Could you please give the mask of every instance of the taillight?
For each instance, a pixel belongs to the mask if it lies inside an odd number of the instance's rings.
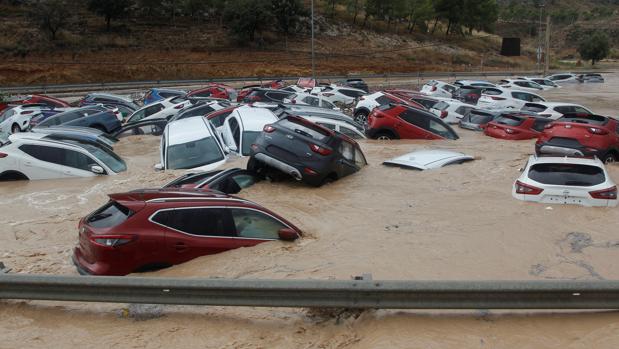
[[[332,152],[331,150],[317,145],[315,144],[310,144],[310,149],[315,152],[321,155],[325,156],[331,154]]]
[[[251,144],[251,148],[252,150],[257,151],[259,147],[257,144]]]
[[[442,110],[444,111],[441,111],[440,118],[442,118],[442,119],[447,117],[448,116],[448,112],[446,110]]]
[[[359,101],[364,101],[365,100],[364,96],[361,96],[359,99]]]
[[[312,169],[308,167],[305,167],[303,171],[305,174],[312,175],[318,175],[318,173]]]
[[[436,91],[437,89],[437,87],[436,86],[432,86],[431,91],[432,92]]]
[[[507,129],[506,127],[505,132],[509,134],[514,134],[518,133],[518,131],[508,128]]]
[[[264,132],[269,133],[273,133],[271,132],[275,131],[275,127],[274,127],[270,125],[265,125],[263,129]]]
[[[177,105],[173,108],[176,109],[182,109],[184,107],[184,103],[181,103]]]
[[[4,158],[8,156],[8,154],[4,153],[0,153],[0,158]]]
[[[105,247],[115,247],[127,244],[137,239],[136,235],[91,235],[91,241],[96,244]]]
[[[296,100],[294,99],[292,99],[291,102],[292,104],[296,104]]]
[[[531,195],[537,195],[543,192],[543,189],[539,188],[529,185],[523,183],[519,181],[516,181],[515,185],[516,191],[516,193],[520,194]]]
[[[589,192],[590,196],[593,198],[597,199],[616,200],[617,198],[617,188],[618,187],[614,186],[613,187],[606,189],[597,191],[593,191]]]
[[[506,98],[496,96],[492,96],[490,97],[494,100],[505,100]]]
[[[609,133],[605,130],[600,128],[593,127],[589,127],[588,130],[590,133],[598,135],[605,135]]]

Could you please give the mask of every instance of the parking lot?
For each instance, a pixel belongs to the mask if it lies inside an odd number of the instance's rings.
[[[436,141],[402,140],[392,141],[360,140],[369,165],[362,171],[315,189],[296,182],[261,182],[239,194],[284,216],[306,234],[294,244],[276,241],[208,256],[148,274],[154,276],[250,278],[292,278],[343,279],[369,272],[377,279],[452,280],[619,279],[619,272],[615,266],[619,253],[616,223],[619,219],[618,209],[525,203],[512,198],[510,189],[533,150],[534,141],[502,141],[455,127],[461,139]],[[561,342],[577,347],[613,348],[619,344],[615,331],[619,318],[616,313],[588,315],[559,314],[529,315],[524,314],[405,312],[380,311],[344,316],[338,319],[285,309],[261,309],[158,307],[145,311],[148,322],[126,318],[125,305],[63,305],[41,302],[11,303],[0,308],[0,349],[26,343],[28,347],[46,347],[50,340],[71,346],[88,341],[94,347],[133,346],[159,348],[171,343],[193,346],[208,338],[208,347],[322,347],[326,348],[433,347],[440,333],[441,348],[480,347],[562,347]],[[148,187],[158,187],[184,173],[180,170],[154,173],[152,165],[158,161],[159,136],[136,136],[122,139],[114,148],[127,162],[128,171],[115,176],[1,183],[4,233],[0,234],[0,259],[16,272],[66,274],[76,274],[70,258],[77,238],[77,220],[106,202],[106,194]],[[608,73],[605,84],[571,85],[543,94],[553,100],[578,102],[603,115],[616,116],[619,75]],[[474,156],[474,161],[430,171],[415,171],[383,166],[382,161],[418,149],[450,149]],[[611,178],[619,181],[619,165],[607,166]],[[225,167],[245,167],[245,158],[227,162]]]

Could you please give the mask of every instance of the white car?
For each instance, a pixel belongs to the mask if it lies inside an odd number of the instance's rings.
[[[294,94],[289,97],[284,99],[283,102],[286,103],[298,104],[307,105],[318,107],[338,110],[339,108],[329,101],[324,97],[319,94],[314,93],[302,92]]]
[[[311,93],[316,93],[325,100],[330,102],[334,104],[339,103],[345,105],[350,105],[354,103],[358,98],[366,94],[364,90],[343,86],[339,86],[332,84],[333,85],[314,88]]]
[[[561,88],[562,87],[558,85],[552,81],[546,78],[526,77],[524,79],[532,81],[540,85],[544,90],[548,90],[557,88]]]
[[[0,115],[0,129],[5,133],[16,133],[25,131],[29,128],[30,120],[33,116],[38,115],[42,109],[48,109],[50,108],[42,104],[26,104],[13,107],[4,111]]]
[[[483,91],[477,103],[477,107],[481,109],[510,109],[508,108],[520,109],[528,102],[545,102],[545,98],[533,93],[524,91],[501,88],[488,88]]]
[[[399,167],[407,169],[413,169],[422,170],[435,169],[446,166],[456,164],[461,164],[468,161],[473,161],[475,157],[461,153],[448,150],[432,149],[420,150],[405,154],[383,162],[383,165],[390,166]]]
[[[31,180],[76,177],[87,177],[101,175],[113,175],[126,170],[125,162],[108,148],[95,145],[91,142],[82,142],[74,140],[62,140],[56,139],[47,134],[30,132],[26,133],[14,134],[9,137],[10,143],[0,148],[0,179],[5,180],[27,179]]]
[[[224,164],[226,160],[226,155],[218,137],[217,131],[209,121],[202,117],[191,117],[167,123],[161,138],[160,149],[160,163],[155,165],[155,170],[180,169],[188,169],[202,171],[210,171],[215,169]]]
[[[557,84],[566,83],[576,83],[578,82],[576,74],[568,73],[557,73],[559,74],[555,74],[545,77],[545,78]]]
[[[512,88],[520,90],[539,91],[543,91],[544,89],[542,86],[535,82],[529,80],[521,79],[505,79],[499,81],[499,86],[505,88]]]
[[[422,86],[420,92],[423,94],[434,97],[438,97],[451,98],[453,93],[457,88],[456,86],[447,83],[442,81],[436,80],[431,80]]]
[[[456,80],[453,85],[457,87],[458,88],[464,86],[469,86],[481,88],[497,87],[497,85],[487,81],[483,80]]]
[[[356,123],[366,126],[368,116],[373,109],[381,105],[385,105],[397,101],[397,99],[381,91],[360,97],[353,111],[353,118]]]
[[[125,124],[135,123],[142,120],[159,119],[168,119],[175,116],[184,108],[192,104],[190,101],[182,97],[175,96],[149,104],[137,110],[126,119]]]
[[[219,131],[221,135],[221,139],[229,152],[233,153],[240,156],[248,156],[250,152],[250,147],[261,133],[265,125],[275,123],[278,119],[271,111],[265,108],[246,106],[237,107],[224,121]]]
[[[599,159],[559,157],[541,157],[531,156],[528,161],[521,175],[516,181],[512,189],[512,196],[517,199],[548,204],[573,204],[587,206],[617,206],[617,187],[608,174],[604,165]]]
[[[444,122],[452,124],[456,124],[471,110],[476,108],[476,106],[456,100],[452,99],[447,100],[441,100],[430,109],[430,113],[431,112],[443,120]]]
[[[520,109],[522,110],[536,113],[540,116],[552,119],[553,120],[559,119],[561,117],[566,114],[594,114],[592,111],[581,105],[569,103],[559,102],[528,102]]]
[[[314,115],[299,115],[302,117],[317,124],[329,129],[336,131],[354,139],[365,139],[364,128],[356,123],[352,121],[352,119],[331,118],[326,115],[322,116]]]

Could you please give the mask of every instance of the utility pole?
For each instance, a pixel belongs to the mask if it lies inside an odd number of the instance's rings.
[[[544,4],[545,6],[544,2],[540,2],[539,22],[538,37],[538,45],[536,52],[536,56],[537,68],[538,72],[542,70],[542,48],[543,44],[542,37],[542,19]]]
[[[551,26],[550,17],[551,16],[547,15],[546,20],[545,44],[545,54],[544,75],[545,77],[548,73],[549,69],[550,55],[550,34]]]
[[[312,74],[312,78],[316,79],[315,78],[315,64],[314,43],[314,0],[311,0],[311,61],[312,69],[311,67]]]

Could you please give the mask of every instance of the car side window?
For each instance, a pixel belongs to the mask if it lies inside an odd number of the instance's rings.
[[[574,107],[573,109],[575,113],[584,114],[590,114],[590,112],[585,109],[581,107]]]
[[[545,126],[553,120],[545,119],[547,120],[541,119],[543,120],[535,120],[531,128],[536,131],[541,132],[543,131]]]
[[[569,106],[558,106],[554,108],[555,111],[562,114],[566,114],[571,113],[573,112],[573,108]]]
[[[450,131],[443,125],[439,122],[435,120],[430,120],[429,123],[429,130],[434,133],[447,138],[450,135]]]
[[[234,230],[230,223],[229,210],[222,208],[181,208],[183,209],[166,210],[157,212],[152,218],[152,221],[169,228],[192,235],[201,236],[228,237],[236,236]]]
[[[354,146],[348,142],[346,141],[342,141],[339,147],[339,150],[343,157],[347,160],[351,162],[354,162]]]
[[[428,118],[427,116],[420,113],[415,112],[411,110],[407,109],[399,115],[399,117],[408,123],[409,123],[424,129],[427,129],[428,125]]]
[[[67,114],[61,116],[55,119],[53,125],[57,125],[69,122],[77,119],[83,116],[83,112],[74,112]]]
[[[363,137],[353,130],[349,128],[344,126],[340,126],[339,128],[340,128],[339,132],[345,135],[354,139],[359,139]]]
[[[317,98],[309,96],[307,96],[303,99],[303,103],[304,102],[312,106],[314,106],[318,107],[319,105],[319,101]]]
[[[385,105],[391,103],[391,99],[387,97],[384,95],[383,95],[379,97],[374,100],[380,105]]]
[[[141,120],[146,116],[145,112],[145,108],[134,113],[128,121],[129,122],[136,122]]]
[[[228,121],[233,137],[233,139],[237,147],[237,149],[240,149],[240,139],[241,135],[239,124],[236,118],[237,117],[231,117]]]
[[[95,160],[80,152],[68,149],[36,145],[28,144],[24,144],[18,148],[38,160],[44,161],[87,171],[90,171],[90,167],[98,164]]]
[[[367,165],[367,161],[364,155],[358,146],[356,147],[355,148],[355,164],[360,167]]]
[[[247,209],[234,208],[230,209],[238,237],[254,239],[279,239],[279,230],[286,228],[288,228],[285,224],[261,212],[255,210]]]
[[[322,103],[322,107],[327,108],[335,109],[335,105],[328,101],[324,100],[322,100],[321,103]]]
[[[473,108],[470,107],[462,106],[460,107],[458,107],[455,112],[458,114],[463,115],[464,115]]]
[[[154,114],[160,111],[164,108],[162,104],[158,103],[145,109],[145,115],[146,117]]]

